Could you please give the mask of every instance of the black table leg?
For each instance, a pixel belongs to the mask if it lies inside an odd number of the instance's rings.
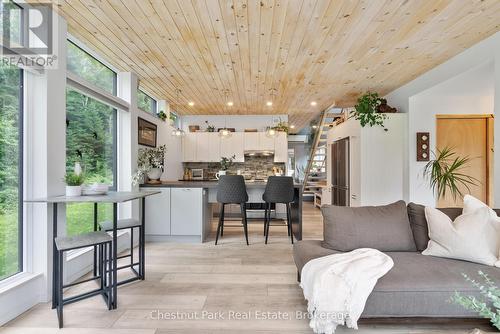
[[[140,275],[142,280],[145,280],[145,198],[144,196],[141,200],[141,227],[139,244],[139,248],[140,256],[139,254],[140,264]]]
[[[94,218],[94,231],[97,231],[98,212],[98,204],[96,203],[94,203],[94,210],[93,214]],[[94,246],[94,256],[93,273],[94,277],[97,276],[97,246]]]
[[[117,218],[118,212],[117,207],[117,203],[113,203],[113,233],[112,256],[113,257],[112,262],[112,291],[113,305],[113,309],[117,309]]]
[[[55,240],[57,236],[57,217],[58,213],[57,208],[57,203],[53,203],[53,213],[52,211],[53,217],[53,259],[52,266],[53,264],[52,273],[52,309],[55,309],[57,305],[58,294],[57,293],[57,288],[58,284],[57,279],[58,275],[57,274],[57,269],[59,265],[58,261],[57,250]]]

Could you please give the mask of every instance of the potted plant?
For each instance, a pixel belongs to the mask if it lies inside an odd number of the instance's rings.
[[[216,173],[216,177],[218,180],[220,176],[225,175],[227,174],[227,170],[232,166],[235,158],[235,155],[232,156],[228,158],[226,157],[222,157],[220,161],[220,168],[219,172]]]
[[[70,172],[72,173],[67,173],[64,177],[64,181],[66,184],[66,195],[67,197],[71,197],[80,196],[82,193],[82,187],[81,187],[84,181],[84,179],[83,174],[78,174],[74,172]]]
[[[215,126],[208,123],[210,122],[206,121],[205,122],[207,125],[206,132],[215,132]]]
[[[132,180],[134,185],[136,185],[147,176],[151,180],[158,182],[163,172],[164,168],[164,161],[165,157],[166,145],[162,145],[156,148],[143,148],[139,149],[138,156],[138,168],[134,175]]]
[[[167,114],[163,111],[159,111],[157,114],[158,117],[163,121],[165,121],[167,118]]]
[[[437,151],[437,153],[433,152],[434,159],[430,160],[426,165],[424,169],[424,176],[429,180],[431,189],[436,193],[438,198],[444,198],[449,190],[455,201],[459,196],[463,198],[463,194],[460,188],[462,187],[470,191],[470,186],[475,186],[478,180],[475,178],[465,174],[461,171],[467,166],[471,159],[468,157],[460,157],[449,147],[445,147],[442,149]]]
[[[174,126],[177,120],[177,115],[171,112],[169,112],[169,117],[168,115],[169,120],[169,124],[172,126]]]
[[[289,128],[288,123],[281,120],[281,117],[280,120],[273,128],[274,129],[277,131],[282,132],[284,132],[288,134],[289,130]]]
[[[351,112],[351,116],[360,121],[360,125],[364,128],[367,124],[371,127],[375,126],[379,126],[384,127],[384,121],[387,116],[383,113],[379,113],[378,109],[382,102],[377,93],[368,92],[358,98],[357,103],[354,108],[356,109]],[[386,131],[388,129],[383,129]]]

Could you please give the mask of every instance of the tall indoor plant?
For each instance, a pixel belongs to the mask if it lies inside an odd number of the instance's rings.
[[[478,179],[463,173],[463,169],[467,167],[471,159],[467,156],[461,157],[449,147],[445,147],[435,152],[433,152],[434,158],[428,162],[424,168],[424,175],[428,180],[433,191],[437,196],[437,198],[443,198],[450,192],[454,200],[464,195],[460,189],[462,187],[466,188],[470,193],[470,187],[477,185]]]
[[[134,175],[132,180],[134,185],[138,184],[147,176],[151,180],[159,180],[164,169],[164,161],[165,157],[166,145],[162,145],[156,148],[143,148],[139,149],[138,154],[138,168]]]

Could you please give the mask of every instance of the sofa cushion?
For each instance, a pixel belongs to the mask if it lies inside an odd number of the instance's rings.
[[[410,224],[417,250],[422,251],[426,249],[429,241],[428,228],[428,224],[425,215],[425,206],[411,202],[410,202],[407,207]],[[457,217],[462,214],[462,208],[440,208],[439,210],[443,212],[453,220]]]
[[[322,212],[324,220],[324,247],[341,251],[350,251],[359,248],[373,248],[382,251],[416,251],[416,248],[409,222],[406,205],[404,201],[399,201],[388,205],[382,206],[352,207],[344,207],[329,205],[322,206]]]
[[[476,279],[478,270],[486,272],[496,284],[500,286],[500,269],[465,261],[426,256],[416,252],[385,252],[394,260],[394,266],[386,275],[379,279],[367,301],[362,317],[366,318],[373,317],[413,317],[417,316],[432,317],[478,317],[478,315],[468,311],[459,306],[449,302],[450,297],[457,291],[464,294],[479,297],[478,291],[469,284],[462,276],[462,272]],[[310,260],[319,257],[339,253],[339,251],[323,248],[320,240],[306,240],[295,243],[293,247],[293,255],[296,266],[300,272],[305,264]]]

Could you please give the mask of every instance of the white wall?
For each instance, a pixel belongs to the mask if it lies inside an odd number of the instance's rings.
[[[406,200],[433,206],[437,203],[435,197],[422,175],[425,162],[416,162],[416,132],[430,132],[431,142],[431,148],[435,150],[435,134],[436,114],[500,114],[500,102],[493,103],[500,100],[500,32],[496,34],[484,40],[387,95],[388,103],[403,112],[409,113],[407,146],[408,150],[407,166],[405,168],[405,196]],[[494,178],[494,194],[500,194],[500,169],[496,168]],[[495,132],[500,134],[500,120],[495,125]],[[495,196],[495,207],[500,207],[500,201],[499,196]],[[500,151],[496,150],[494,159],[500,162]],[[499,135],[495,135],[495,144],[500,146]]]
[[[266,127],[276,125],[280,120],[284,122],[288,122],[288,115],[215,115],[187,115],[181,117],[182,127],[184,131],[188,131],[188,125],[199,125],[201,129],[205,129],[206,127],[205,121],[209,121],[209,123],[217,128],[222,128],[226,126],[229,128],[235,128],[237,132],[244,131],[244,129],[256,129],[259,131],[265,131]]]

